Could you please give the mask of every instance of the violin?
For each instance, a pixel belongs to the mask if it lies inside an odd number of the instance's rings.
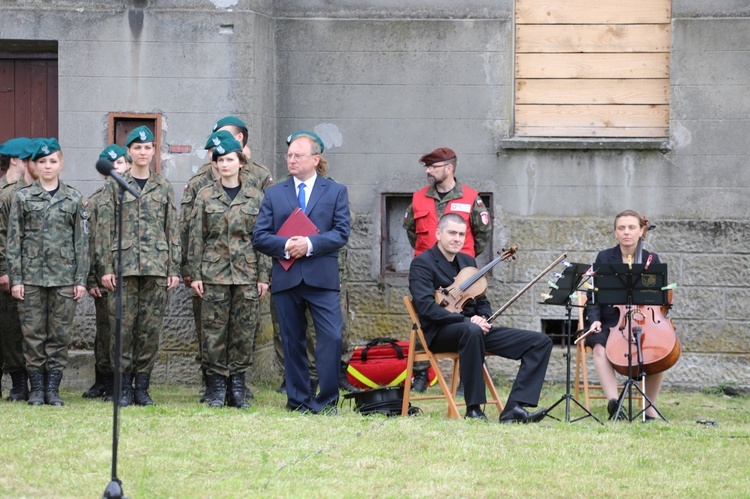
[[[681,345],[675,331],[674,323],[665,316],[671,307],[673,293],[671,289],[667,292],[667,304],[660,306],[634,306],[618,305],[614,306],[619,312],[620,316],[617,325],[611,328],[606,345],[606,355],[616,372],[629,377],[629,367],[628,354],[632,355],[631,366],[638,369],[637,347],[636,343],[640,337],[643,372],[648,376],[665,371],[674,365],[680,357],[681,351]],[[654,228],[644,215],[643,220],[645,225],[643,234],[637,245],[636,254],[639,259],[642,253],[642,244],[645,240],[648,230]],[[632,329],[632,337],[629,339],[628,324],[629,315]],[[652,260],[649,256],[647,266]]]
[[[474,267],[466,267],[460,270],[452,284],[446,288],[442,287],[435,291],[435,298],[438,305],[452,312],[461,313],[466,302],[474,299],[485,294],[488,285],[487,280],[484,276],[490,270],[502,261],[516,259],[517,246],[511,246],[509,250],[503,249],[500,255],[481,269],[478,270]]]

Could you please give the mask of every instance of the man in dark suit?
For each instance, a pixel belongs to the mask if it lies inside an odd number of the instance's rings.
[[[483,368],[485,352],[516,360],[521,360],[520,368],[500,419],[501,423],[523,422],[539,422],[546,414],[546,408],[530,413],[523,407],[537,407],[552,347],[551,339],[542,333],[512,328],[492,326],[487,320],[492,313],[489,302],[484,295],[464,305],[462,314],[449,311],[438,305],[435,299],[435,290],[441,287],[448,288],[454,281],[460,270],[468,266],[476,267],[475,259],[461,252],[465,239],[467,227],[464,219],[454,213],[441,216],[436,233],[437,243],[412,261],[409,274],[409,287],[429,348],[434,352],[458,352],[460,361],[460,375],[465,387],[466,418],[487,419],[480,407],[486,402]]]
[[[350,230],[350,217],[346,187],[320,175],[316,171],[324,145],[320,138],[312,132],[302,131],[291,135],[286,159],[291,178],[267,189],[256,223],[252,239],[253,247],[274,258],[271,289],[279,320],[283,345],[288,409],[316,413],[335,407],[338,397],[338,393],[342,339],[342,320],[339,298],[338,250],[347,243]],[[299,205],[318,230],[317,234],[306,236],[283,237],[275,235],[287,219]],[[317,343],[315,353],[319,387],[319,394],[311,393],[310,376],[306,354],[306,329],[305,308],[309,309],[315,327]],[[283,268],[279,261],[290,258],[296,259],[288,271]]]

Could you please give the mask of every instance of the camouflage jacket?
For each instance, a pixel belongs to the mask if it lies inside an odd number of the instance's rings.
[[[22,284],[49,287],[74,285],[85,286],[89,268],[88,227],[88,217],[81,194],[71,187],[59,181],[59,189],[53,198],[37,180],[29,186],[19,189],[15,194],[10,212],[7,251],[8,272],[11,286]]]
[[[190,236],[190,273],[192,280],[224,285],[245,285],[260,282],[267,282],[271,263],[270,258],[252,248],[251,237],[263,197],[262,193],[249,182],[243,182],[242,187],[233,201],[226,194],[219,179],[199,192],[196,198],[193,212]]]
[[[89,232],[89,251],[91,264],[86,286],[89,289],[97,287],[101,287],[101,279],[102,275],[101,259],[96,253],[97,246],[96,241],[97,233],[101,232],[97,231],[98,209],[98,204],[106,193],[105,187],[103,186],[92,194],[88,199],[86,208],[89,214],[88,224]]]
[[[474,238],[474,246],[476,255],[479,255],[487,246],[492,235],[492,225],[488,210],[482,200],[478,195],[471,207],[470,220],[470,229]],[[426,196],[435,199],[437,216],[438,220],[444,214],[445,208],[449,201],[463,197],[463,192],[461,183],[456,179],[454,188],[450,191],[441,199],[433,185],[426,191]],[[417,240],[416,223],[414,217],[412,204],[410,204],[404,216],[403,226],[407,233],[410,244],[414,248]]]
[[[160,276],[165,277],[179,275],[181,252],[178,236],[177,217],[172,186],[166,178],[152,171],[142,190],[129,171],[122,174],[123,179],[142,194],[139,200],[126,192],[123,199],[123,213],[122,250],[123,276]],[[105,184],[105,192],[99,200],[97,208],[97,221],[96,254],[101,263],[101,275],[115,274],[118,238],[115,216],[117,211],[118,185],[111,179]]]
[[[189,276],[189,238],[191,219],[194,203],[198,192],[203,188],[216,182],[209,162],[200,168],[197,174],[190,178],[186,185],[182,196],[179,219],[179,233],[182,255],[180,268],[182,276]],[[250,184],[262,192],[273,183],[270,173],[265,167],[256,163],[252,163],[244,166],[241,172],[243,179],[247,178]],[[267,279],[261,282],[268,282]]]
[[[9,218],[12,205],[15,194],[19,189],[27,185],[23,177],[18,180],[4,185],[0,191],[0,276],[8,275],[6,254],[7,246],[7,236],[9,225]]]

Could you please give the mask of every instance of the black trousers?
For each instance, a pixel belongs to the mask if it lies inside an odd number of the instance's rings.
[[[478,325],[467,321],[465,322],[446,325],[439,328],[429,347],[434,352],[458,352],[460,361],[460,375],[464,385],[464,395],[467,406],[486,403],[486,395],[483,374],[483,364],[486,351],[504,358],[522,361],[505,407],[505,412],[516,406],[533,407],[537,406],[552,348],[552,341],[543,333],[507,327],[494,327],[485,335]]]

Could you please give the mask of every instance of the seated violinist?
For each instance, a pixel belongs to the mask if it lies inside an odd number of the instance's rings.
[[[591,333],[585,337],[585,345],[593,349],[594,366],[605,396],[608,400],[608,411],[610,418],[614,417],[618,404],[618,384],[615,371],[606,354],[606,345],[611,329],[619,323],[619,311],[611,305],[592,304],[590,295],[586,309]],[[626,210],[616,216],[614,223],[614,230],[618,245],[598,253],[595,263],[646,263],[650,255],[652,264],[660,264],[658,255],[642,249],[641,245],[648,227],[648,220],[632,210]],[[664,372],[650,375],[645,377],[645,394],[655,405],[664,377]],[[655,419],[658,415],[654,407],[649,405],[645,415],[647,421]]]
[[[487,321],[492,312],[488,299],[483,295],[466,303],[461,314],[449,311],[437,304],[434,291],[441,287],[447,288],[451,286],[460,270],[466,267],[477,267],[474,258],[461,252],[466,237],[467,223],[457,214],[446,214],[440,218],[436,232],[437,243],[412,261],[409,274],[409,288],[430,350],[434,352],[458,352],[460,360],[460,376],[464,386],[465,399],[467,406],[465,418],[487,419],[480,406],[486,402],[483,368],[485,352],[516,360],[521,360],[521,365],[500,419],[501,423],[523,423],[538,422],[546,416],[546,408],[529,413],[524,407],[537,407],[552,347],[552,340],[542,333],[506,327],[496,327]]]

